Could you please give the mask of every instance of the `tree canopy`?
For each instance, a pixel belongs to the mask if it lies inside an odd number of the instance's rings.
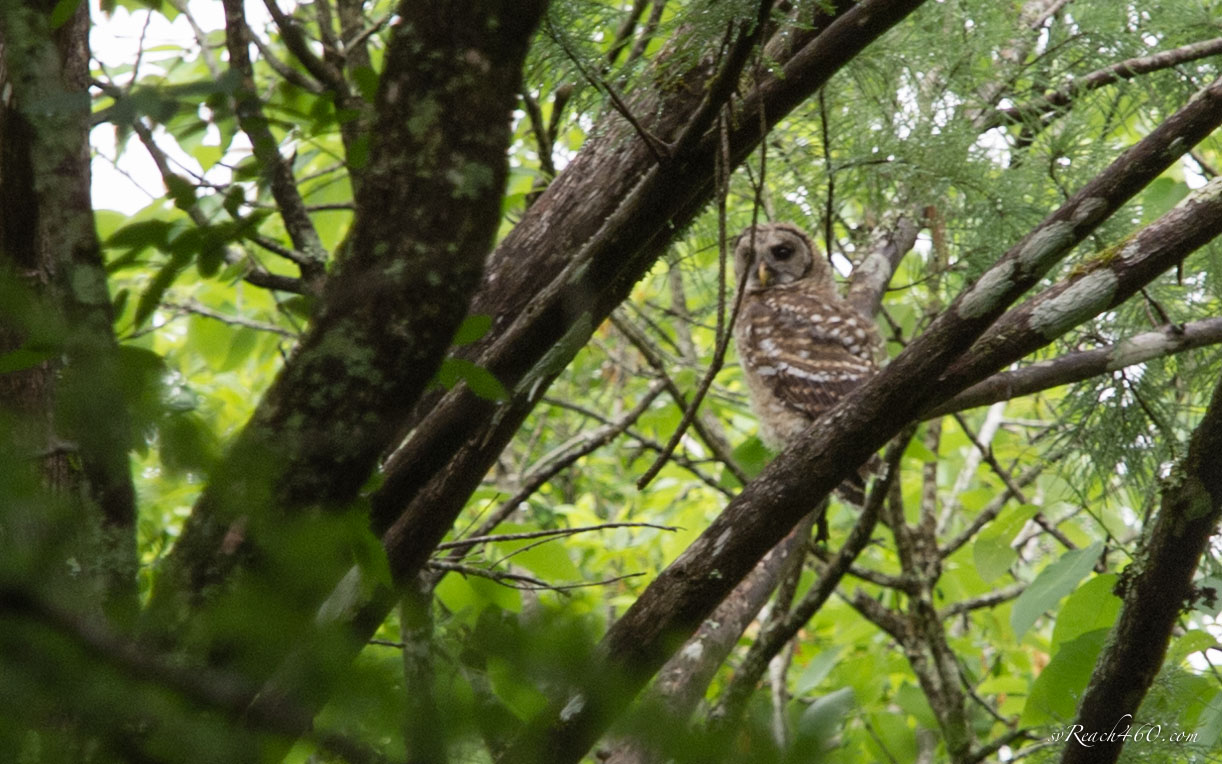
[[[502,0],[249,2],[6,0],[0,4],[0,745],[17,762],[744,762],[1215,761],[1222,746],[1218,521],[1222,518],[1222,178],[1222,6],[1214,0]],[[761,443],[729,333],[736,309],[732,240],[746,225],[787,220],[810,232],[854,308],[877,320],[889,360],[781,454]],[[140,210],[89,183],[92,172],[121,173],[150,162],[159,185]],[[844,502],[833,489],[877,453],[863,507]],[[132,46],[124,64],[89,52],[117,30]]]

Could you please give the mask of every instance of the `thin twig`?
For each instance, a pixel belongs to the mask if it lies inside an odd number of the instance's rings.
[[[498,534],[467,537],[459,540],[438,544],[436,549],[441,550],[457,548],[464,549],[476,544],[565,536],[588,532],[619,528],[648,528],[673,532],[678,531],[678,527],[639,522],[614,522],[595,525],[561,529],[556,529],[504,534]]]
[[[727,327],[726,316],[727,254],[726,209],[725,205],[729,182],[730,165],[727,118],[723,115],[721,126],[722,141],[717,163],[719,188],[719,245],[718,300],[715,350],[713,359],[679,424],[663,451],[637,482],[637,490],[643,490],[662,469],[695,417],[698,409],[716,376],[724,364],[731,334]],[[733,326],[740,310],[744,292],[745,274],[742,283],[738,284],[728,325]]]
[[[953,413],[953,417],[972,443],[980,452],[984,461],[1001,480],[1006,487],[1008,493],[1018,499],[1020,503],[1025,504],[1029,503],[1022,490],[1015,482],[1012,475],[1000,465],[993,453],[991,448],[980,442],[973,430],[964,419],[960,413]],[[1031,519],[1069,550],[1078,548],[1065,534],[1048,521],[1043,512],[1039,511]]]
[[[276,325],[239,316],[225,314],[207,307],[193,300],[181,303],[163,300],[162,306],[168,309],[199,315],[219,321],[226,324],[268,332],[275,333],[295,340],[297,335],[293,332]]]
[[[649,364],[666,383],[667,392],[679,407],[686,410],[687,406],[687,398],[666,371],[660,355],[656,348],[652,346],[640,331],[621,316],[613,312],[609,318],[613,326],[639,351]],[[696,418],[691,425],[704,443],[724,466],[744,486],[750,479],[734,459],[729,445],[715,435],[704,425],[700,419]]]
[[[671,155],[671,147],[659,138],[651,134],[636,118],[613,86],[604,79],[588,71],[577,55],[569,46],[563,34],[557,31],[551,23],[549,18],[545,18],[544,23],[552,40],[558,44],[585,80],[607,94],[611,101],[613,107],[629,124],[642,140],[659,166],[665,164]]]
[[[427,563],[427,567],[433,570],[445,572],[453,572],[488,579],[510,588],[525,590],[550,590],[559,592],[572,589],[607,585],[631,578],[644,575],[644,573],[627,574],[597,581],[554,585],[531,576],[503,571],[495,571],[464,564],[438,560],[432,560]],[[511,582],[517,582],[525,585],[516,586]]]
[[[631,426],[642,415],[665,388],[664,382],[655,381],[636,406],[618,420],[591,432],[587,438],[578,446],[549,464],[532,471],[516,494],[501,504],[477,530],[476,535],[487,534],[520,507],[522,503],[556,475],[574,464],[577,460],[610,442]]]
[[[317,57],[310,48],[304,34],[295,19],[283,12],[274,0],[263,0],[265,5],[281,33],[281,37],[287,47],[304,67],[308,71],[329,89],[339,95],[346,97],[350,93],[350,89],[340,70],[332,64]]]

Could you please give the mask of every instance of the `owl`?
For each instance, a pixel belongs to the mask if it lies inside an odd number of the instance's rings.
[[[761,439],[774,451],[785,447],[842,397],[876,372],[875,357],[883,345],[873,321],[860,314],[838,294],[829,264],[800,229],[789,223],[770,223],[747,228],[735,241],[735,264],[737,280],[744,292],[733,330],[753,409],[759,419]],[[857,487],[842,486],[841,495],[860,504],[860,481],[853,480]]]

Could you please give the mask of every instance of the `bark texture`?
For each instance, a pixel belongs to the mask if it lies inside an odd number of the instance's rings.
[[[102,602],[116,614],[134,615],[136,565],[134,496],[127,453],[131,439],[121,380],[120,358],[112,328],[112,310],[94,225],[90,193],[88,5],[83,3],[54,30],[48,21],[55,3],[0,3],[0,205],[0,286],[5,294],[0,309],[0,354],[17,350],[15,373],[0,375],[0,403],[12,417],[11,436],[0,447],[11,452],[12,464],[37,463],[45,484],[62,497],[72,513],[54,532],[78,536],[74,552]]]
[[[511,113],[529,40],[548,3],[485,0],[478,2],[402,3],[391,38],[378,92],[369,158],[357,196],[357,213],[347,250],[327,283],[309,331],[210,482],[170,556],[154,604],[172,624],[210,587],[225,580],[249,548],[245,538],[272,530],[254,527],[319,508],[327,512],[348,509],[437,369],[477,285],[500,218],[500,200],[505,184]],[[252,516],[256,507],[268,507],[267,517]],[[258,128],[258,117],[248,113],[244,119]]]

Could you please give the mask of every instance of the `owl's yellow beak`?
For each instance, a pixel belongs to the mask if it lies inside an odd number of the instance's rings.
[[[771,272],[764,261],[758,264],[757,275],[760,286],[767,287],[769,281],[771,277]]]

